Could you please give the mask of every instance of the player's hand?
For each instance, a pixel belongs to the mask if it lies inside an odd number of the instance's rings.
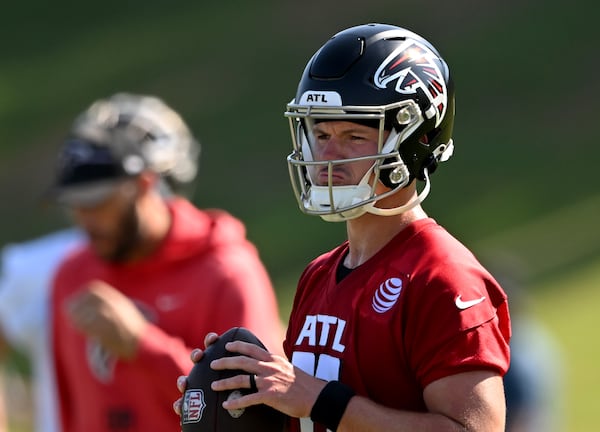
[[[191,351],[190,357],[193,363],[196,363],[200,361],[204,353],[204,351],[198,348]],[[177,380],[176,384],[179,391],[183,394],[186,389],[187,380],[187,376],[180,376]],[[218,335],[211,332],[205,336],[204,344],[205,348],[212,344],[218,339]],[[173,408],[176,413],[181,416],[181,412],[182,398],[178,398],[173,404]]]
[[[149,323],[133,301],[113,287],[102,281],[96,280],[91,282],[81,291],[69,298],[65,304],[66,311],[74,326],[91,338],[95,339],[101,346],[114,356],[126,359],[133,358],[137,350],[139,341],[144,330]]]
[[[228,410],[242,409],[252,405],[264,404],[293,417],[308,417],[315,402],[326,382],[310,375],[295,367],[284,357],[267,351],[256,345],[240,341],[226,343],[226,349],[241,355],[220,358],[211,362],[211,368],[217,370],[229,369],[236,370],[243,370],[253,375],[257,391],[235,399],[228,400],[223,403],[223,407]],[[248,373],[212,382],[211,388],[216,391],[232,390],[242,388],[253,388]]]

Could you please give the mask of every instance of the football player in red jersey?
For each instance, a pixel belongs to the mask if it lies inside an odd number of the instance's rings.
[[[243,355],[212,361],[215,369],[243,369],[253,376],[241,375],[212,383],[213,390],[256,387],[256,392],[223,405],[229,410],[263,402],[291,416],[291,431],[504,431],[505,403],[502,378],[509,366],[510,321],[505,293],[469,250],[427,215],[420,204],[430,191],[430,174],[453,154],[454,89],[447,64],[432,45],[416,33],[392,25],[370,24],[345,29],[328,40],[307,63],[294,100],[288,105],[286,115],[290,121],[294,149],[287,159],[292,183],[301,211],[347,225],[347,241],[311,262],[300,277],[284,344],[287,359],[241,342],[232,342],[228,348]],[[203,351],[192,352],[192,359],[199,360]],[[182,391],[186,380],[180,379],[177,384]],[[207,343],[214,341],[215,334],[207,336]]]
[[[244,326],[256,333],[270,349],[279,349],[283,337],[275,295],[268,275],[253,244],[247,240],[242,222],[222,210],[199,210],[187,199],[169,192],[170,184],[188,183],[195,178],[199,145],[179,115],[157,97],[121,93],[95,102],[76,119],[60,151],[53,194],[85,234],[86,243],[62,262],[55,275],[52,292],[52,337],[62,432],[150,431],[175,429],[178,421],[170,406],[178,394],[171,382],[192,368],[188,352],[217,326],[222,333],[233,326]]]

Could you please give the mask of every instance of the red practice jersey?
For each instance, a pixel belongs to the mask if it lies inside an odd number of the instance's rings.
[[[52,302],[53,310],[53,341],[63,432],[138,432],[179,430],[179,417],[173,412],[172,403],[181,396],[176,387],[176,377],[188,374],[193,365],[190,359],[191,348],[204,347],[204,337],[209,332],[221,333],[235,326],[243,326],[255,333],[269,348],[280,350],[281,327],[276,300],[270,280],[254,246],[246,240],[244,224],[223,211],[200,211],[185,200],[177,198],[168,203],[174,220],[169,234],[155,253],[144,261],[132,264],[110,264],[98,259],[89,248],[84,248],[62,264],[55,279]],[[99,279],[113,286],[132,299],[152,324],[148,326],[134,359],[130,361],[119,360],[113,357],[96,342],[87,338],[74,328],[65,312],[65,302],[92,279]]]
[[[506,295],[493,278],[464,246],[431,219],[422,219],[405,228],[374,256],[337,283],[335,273],[348,251],[347,243],[319,257],[309,265],[300,278],[284,346],[286,354],[297,367],[324,380],[340,380],[362,395],[382,405],[396,409],[423,412],[427,410],[422,396],[424,388],[437,379],[463,372],[484,369],[495,371],[502,375],[508,370],[509,360],[510,323]],[[315,425],[314,431],[326,430]],[[293,430],[300,430],[296,423]]]

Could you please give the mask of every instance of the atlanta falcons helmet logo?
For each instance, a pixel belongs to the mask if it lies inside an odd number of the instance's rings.
[[[378,68],[374,77],[374,82],[376,86],[383,89],[388,87],[391,82],[396,81],[395,90],[399,93],[409,95],[416,94],[418,87],[423,91],[435,109],[436,127],[440,124],[445,115],[448,103],[448,94],[444,77],[440,68],[442,61],[431,49],[417,41],[408,39],[388,56]]]

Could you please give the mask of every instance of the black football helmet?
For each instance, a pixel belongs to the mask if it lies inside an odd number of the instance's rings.
[[[398,214],[420,203],[430,191],[429,176],[436,168],[439,162],[447,160],[453,153],[452,135],[454,119],[454,88],[447,65],[438,52],[426,39],[406,29],[387,24],[366,24],[343,30],[332,37],[310,59],[300,81],[295,98],[288,104],[285,116],[289,119],[294,150],[287,158],[293,188],[302,212],[319,216],[328,221],[345,221],[369,213],[384,215]],[[315,123],[329,120],[344,120],[368,125],[379,129],[378,153],[367,157],[337,160],[315,161],[311,153],[312,127]],[[331,179],[326,187],[312,184],[309,167],[326,166],[330,172],[337,165],[365,159],[373,160],[373,166],[358,185],[334,186]],[[374,206],[377,201],[405,187],[416,179],[425,181],[425,186],[413,201],[400,207],[385,209]],[[378,181],[386,185],[385,192],[375,192]],[[387,141],[383,139],[385,130],[390,132]]]

